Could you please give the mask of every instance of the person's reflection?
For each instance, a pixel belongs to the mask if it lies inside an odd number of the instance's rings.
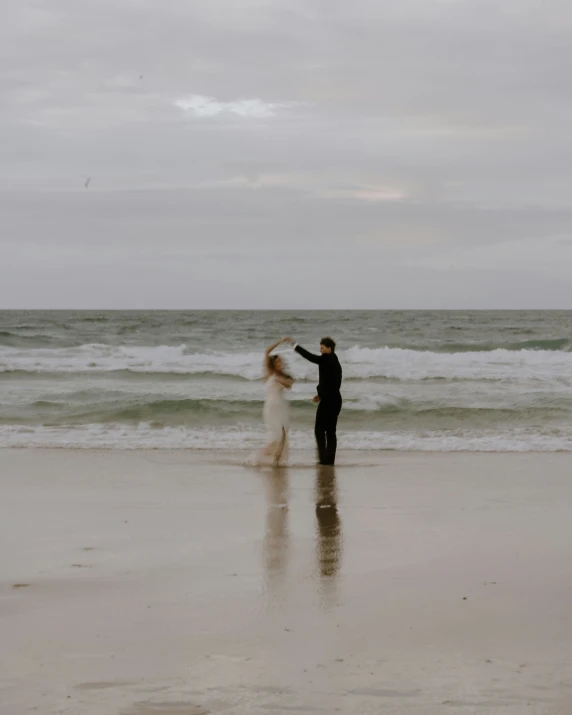
[[[276,468],[264,475],[266,482],[266,529],[263,544],[263,559],[267,591],[272,598],[280,598],[281,584],[287,561],[289,541],[288,524],[288,474],[285,468]]]
[[[315,494],[317,525],[316,551],[317,563],[317,568],[320,581],[320,589],[326,605],[332,605],[336,598],[337,580],[340,564],[342,537],[342,527],[337,508],[337,490],[335,470],[333,466],[318,465]]]

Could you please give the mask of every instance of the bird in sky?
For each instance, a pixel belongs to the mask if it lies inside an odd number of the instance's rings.
[[[88,189],[91,181],[92,176],[84,176],[83,178],[85,179],[84,186],[87,190]]]

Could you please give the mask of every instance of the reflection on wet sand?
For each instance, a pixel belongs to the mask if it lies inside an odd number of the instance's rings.
[[[319,465],[317,469],[315,492],[316,515],[317,521],[316,546],[316,553],[317,569],[320,582],[320,593],[324,601],[324,605],[333,605],[336,599],[342,544],[342,527],[337,507],[337,488],[335,467]]]
[[[316,532],[314,554],[315,564],[314,571],[317,582],[320,601],[324,607],[329,607],[337,603],[337,596],[342,546],[342,527],[337,506],[337,486],[335,469],[330,466],[319,466],[317,469],[314,494],[316,521]],[[275,604],[286,598],[286,582],[285,578],[290,548],[290,535],[288,526],[289,508],[289,478],[287,469],[279,468],[264,473],[266,500],[266,514],[265,533],[262,544],[262,558],[266,591],[270,601]]]
[[[289,542],[288,519],[288,474],[286,469],[277,468],[264,475],[266,483],[266,529],[263,544],[263,558],[265,577],[267,582],[266,587],[275,597],[280,595],[281,584],[288,558]]]

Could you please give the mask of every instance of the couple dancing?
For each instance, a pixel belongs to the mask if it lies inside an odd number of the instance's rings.
[[[342,378],[342,370],[335,351],[336,344],[331,338],[327,337],[320,340],[319,355],[312,354],[299,345],[291,338],[284,338],[268,347],[265,352],[265,371],[266,397],[264,407],[264,421],[269,434],[269,441],[263,450],[261,456],[272,460],[275,467],[288,457],[289,406],[284,392],[292,387],[294,380],[286,371],[284,359],[279,355],[272,355],[273,350],[283,343],[289,343],[299,355],[319,366],[319,382],[316,395],[311,400],[318,405],[315,424],[315,435],[318,452],[319,463],[323,465],[334,465],[337,445],[336,430],[338,417],[342,404],[340,390]]]

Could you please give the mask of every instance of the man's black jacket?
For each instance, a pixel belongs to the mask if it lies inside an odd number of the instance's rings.
[[[318,395],[322,401],[331,398],[339,398],[342,379],[342,369],[337,356],[335,353],[325,353],[316,355],[309,352],[299,345],[296,345],[295,350],[303,357],[309,361],[319,366],[319,383],[317,387]]]

